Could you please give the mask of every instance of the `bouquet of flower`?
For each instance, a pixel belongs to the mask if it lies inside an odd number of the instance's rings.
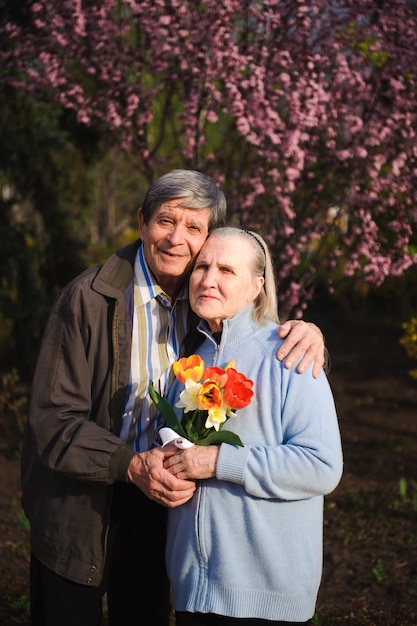
[[[204,445],[217,444],[224,442],[244,446],[237,434],[223,429],[229,418],[236,416],[236,410],[249,405],[253,395],[253,382],[234,369],[235,361],[230,361],[224,369],[216,366],[206,368],[203,360],[197,354],[179,359],[173,365],[173,370],[176,377],[186,388],[180,393],[180,398],[175,406],[183,409],[181,422],[180,423],[173,408],[161,395],[156,392],[151,381],[149,385],[149,392],[152,399],[165,421],[166,425],[182,437],[197,445]]]

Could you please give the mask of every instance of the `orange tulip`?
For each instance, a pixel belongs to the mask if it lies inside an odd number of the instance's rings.
[[[208,410],[221,407],[223,403],[222,394],[221,390],[218,385],[216,381],[212,380],[206,380],[202,385],[197,395],[199,406],[204,410]]]
[[[193,355],[189,357],[184,357],[173,363],[173,370],[176,377],[180,382],[184,384],[186,380],[192,380],[197,383],[202,377],[204,370],[205,365],[203,360],[197,355]]]

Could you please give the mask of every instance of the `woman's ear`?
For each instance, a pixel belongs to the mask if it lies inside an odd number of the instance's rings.
[[[256,276],[254,280],[253,287],[253,295],[252,302],[254,302],[259,294],[265,282],[265,279],[261,276]]]

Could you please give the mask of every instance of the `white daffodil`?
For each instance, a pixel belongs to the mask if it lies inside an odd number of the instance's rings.
[[[198,383],[190,379],[187,379],[184,384],[185,384],[185,389],[180,393],[180,397],[179,401],[174,405],[178,408],[183,408],[185,413],[199,409],[198,398],[197,396],[201,386],[201,383]]]

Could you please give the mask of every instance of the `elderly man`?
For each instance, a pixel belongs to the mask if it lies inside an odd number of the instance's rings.
[[[31,526],[31,626],[96,626],[102,622],[102,599],[106,592],[111,626],[128,624],[132,619],[151,626],[168,626],[170,610],[169,590],[164,561],[166,508],[180,506],[194,495],[194,482],[178,479],[163,468],[164,452],[155,445],[160,420],[146,392],[151,379],[162,394],[167,389],[170,366],[180,355],[193,320],[189,309],[186,277],[210,230],[226,220],[226,198],[212,179],[196,171],[175,170],[156,180],[148,190],[138,214],[141,239],[113,254],[103,265],[86,270],[63,289],[53,306],[42,341],[32,387],[30,412],[22,455],[22,503]],[[289,357],[289,367],[305,352],[301,369],[315,360],[315,376],[323,363],[323,338],[317,326],[287,321],[281,328],[282,337],[290,332],[279,358]]]

